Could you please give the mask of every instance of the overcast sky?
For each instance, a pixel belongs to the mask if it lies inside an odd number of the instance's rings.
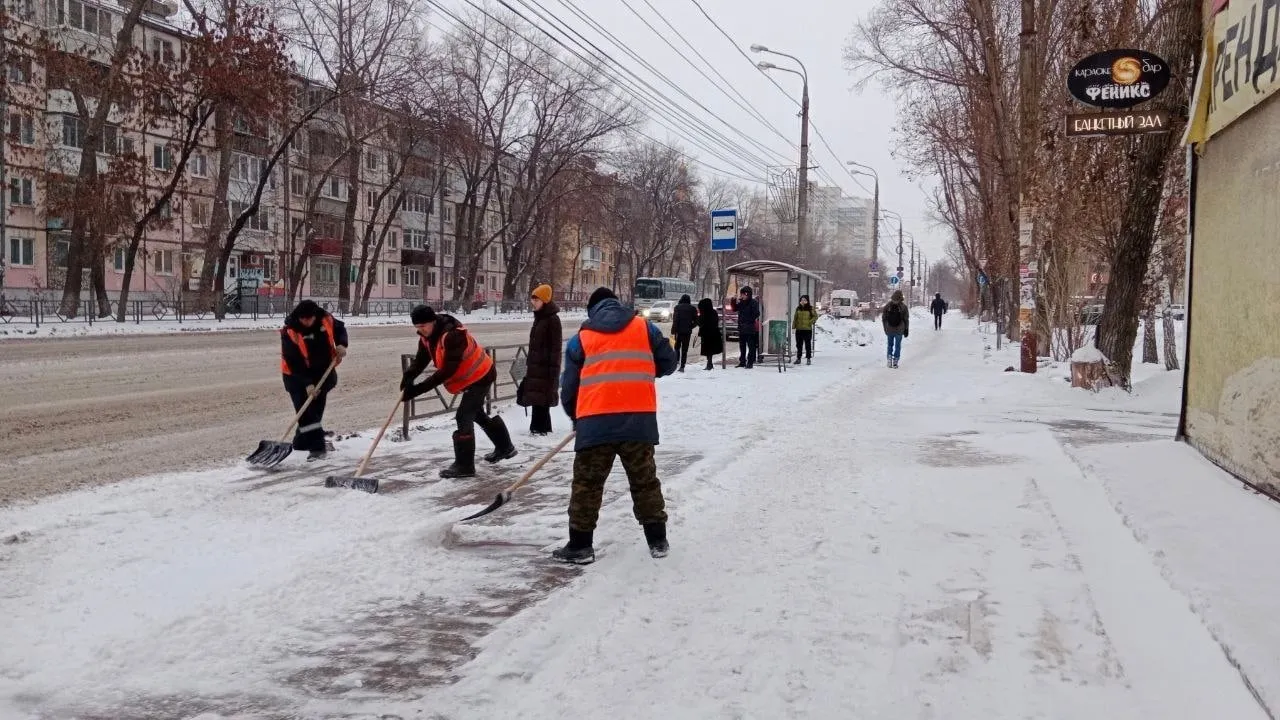
[[[724,35],[704,17],[692,0],[621,0],[540,0],[532,4],[573,28],[700,119],[742,145],[750,145],[730,127],[773,151],[749,146],[758,159],[739,161],[761,177],[760,162],[766,160],[781,165],[784,158],[797,166],[800,122],[797,116],[801,78],[777,71],[769,73],[794,99],[787,99],[751,62],[762,59],[788,66],[789,60],[748,51],[754,42],[802,59],[809,73],[812,125],[829,143],[834,156],[811,129],[811,166],[818,165],[815,180],[827,185],[832,179],[850,195],[871,197],[872,178],[858,177],[867,189],[859,187],[843,166],[850,159],[875,167],[881,179],[881,206],[902,214],[907,228],[932,263],[941,259],[948,234],[928,221],[926,192],[901,175],[901,167],[891,156],[896,111],[894,102],[874,83],[861,92],[853,90],[854,80],[843,66],[842,51],[856,21],[875,7],[875,0],[698,0],[706,11],[752,59],[744,58]],[[663,141],[674,141],[707,164],[725,168],[725,163],[694,144],[695,139],[651,123],[645,131]],[[603,28],[711,111],[706,113],[617,47],[603,32]],[[686,37],[764,120],[753,117],[734,101],[742,103],[692,51],[674,31]],[[882,224],[881,257],[895,249],[884,235],[897,232],[895,222]],[[573,4],[602,27],[597,29],[571,12]],[[516,0],[507,1],[526,15],[529,11]],[[447,0],[452,7],[466,7],[464,0]],[[714,80],[710,82],[691,66],[690,61]],[[646,26],[635,13],[647,20],[660,34]],[[764,124],[766,120],[787,139]],[[658,12],[676,29],[667,27]],[[715,174],[701,167],[702,174]]]

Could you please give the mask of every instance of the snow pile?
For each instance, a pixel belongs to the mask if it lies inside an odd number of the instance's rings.
[[[1108,361],[1100,350],[1090,345],[1086,345],[1075,350],[1070,359],[1072,363],[1102,363]]]
[[[872,336],[870,331],[878,325],[878,321],[857,320],[846,318],[836,318],[829,315],[825,315],[819,318],[815,327],[815,347],[821,347],[818,341],[830,342],[841,348],[863,347],[870,344]]]
[[[140,323],[131,322],[119,323],[109,320],[95,320],[91,326],[84,318],[62,322],[55,317],[37,327],[33,324],[19,320],[0,325],[0,339],[23,339],[96,336],[101,335],[143,335],[197,333],[228,331],[278,330],[283,321],[283,316],[261,317],[255,319],[248,317],[237,318],[233,317],[220,321],[213,318],[177,320],[158,320],[146,318]],[[458,316],[467,324],[502,322],[531,322],[532,313],[501,313],[486,309]],[[349,326],[380,326],[403,325],[408,322],[406,314],[395,315],[349,316],[341,318]],[[561,311],[560,316],[563,322],[579,322],[587,317],[584,311]]]

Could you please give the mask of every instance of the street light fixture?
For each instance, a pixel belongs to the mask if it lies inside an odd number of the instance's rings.
[[[801,108],[801,119],[800,162],[798,182],[797,235],[797,253],[799,262],[803,265],[805,261],[805,240],[808,228],[808,202],[809,106],[809,87],[807,71],[802,61],[792,55],[772,50],[760,44],[752,44],[750,48],[752,52],[767,53],[790,59],[800,66],[799,71],[789,68],[780,67],[773,63],[759,62],[756,67],[762,71],[777,70],[800,75],[803,81]]]

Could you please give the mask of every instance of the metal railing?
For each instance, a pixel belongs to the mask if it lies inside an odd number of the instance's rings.
[[[486,352],[492,359],[497,372],[497,377],[486,396],[485,409],[486,414],[492,414],[494,403],[515,399],[518,383],[512,372],[527,355],[527,344],[486,347]],[[402,439],[409,439],[409,426],[412,421],[446,414],[455,410],[460,396],[447,393],[442,387],[436,387],[433,395],[421,396],[402,403]],[[415,354],[401,354],[401,373],[405,372],[415,358]]]

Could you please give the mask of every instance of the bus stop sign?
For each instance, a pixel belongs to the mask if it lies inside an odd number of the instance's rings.
[[[737,209],[719,209],[711,211],[711,237],[710,250],[716,252],[722,252],[733,251],[737,249],[736,221],[737,217]]]

